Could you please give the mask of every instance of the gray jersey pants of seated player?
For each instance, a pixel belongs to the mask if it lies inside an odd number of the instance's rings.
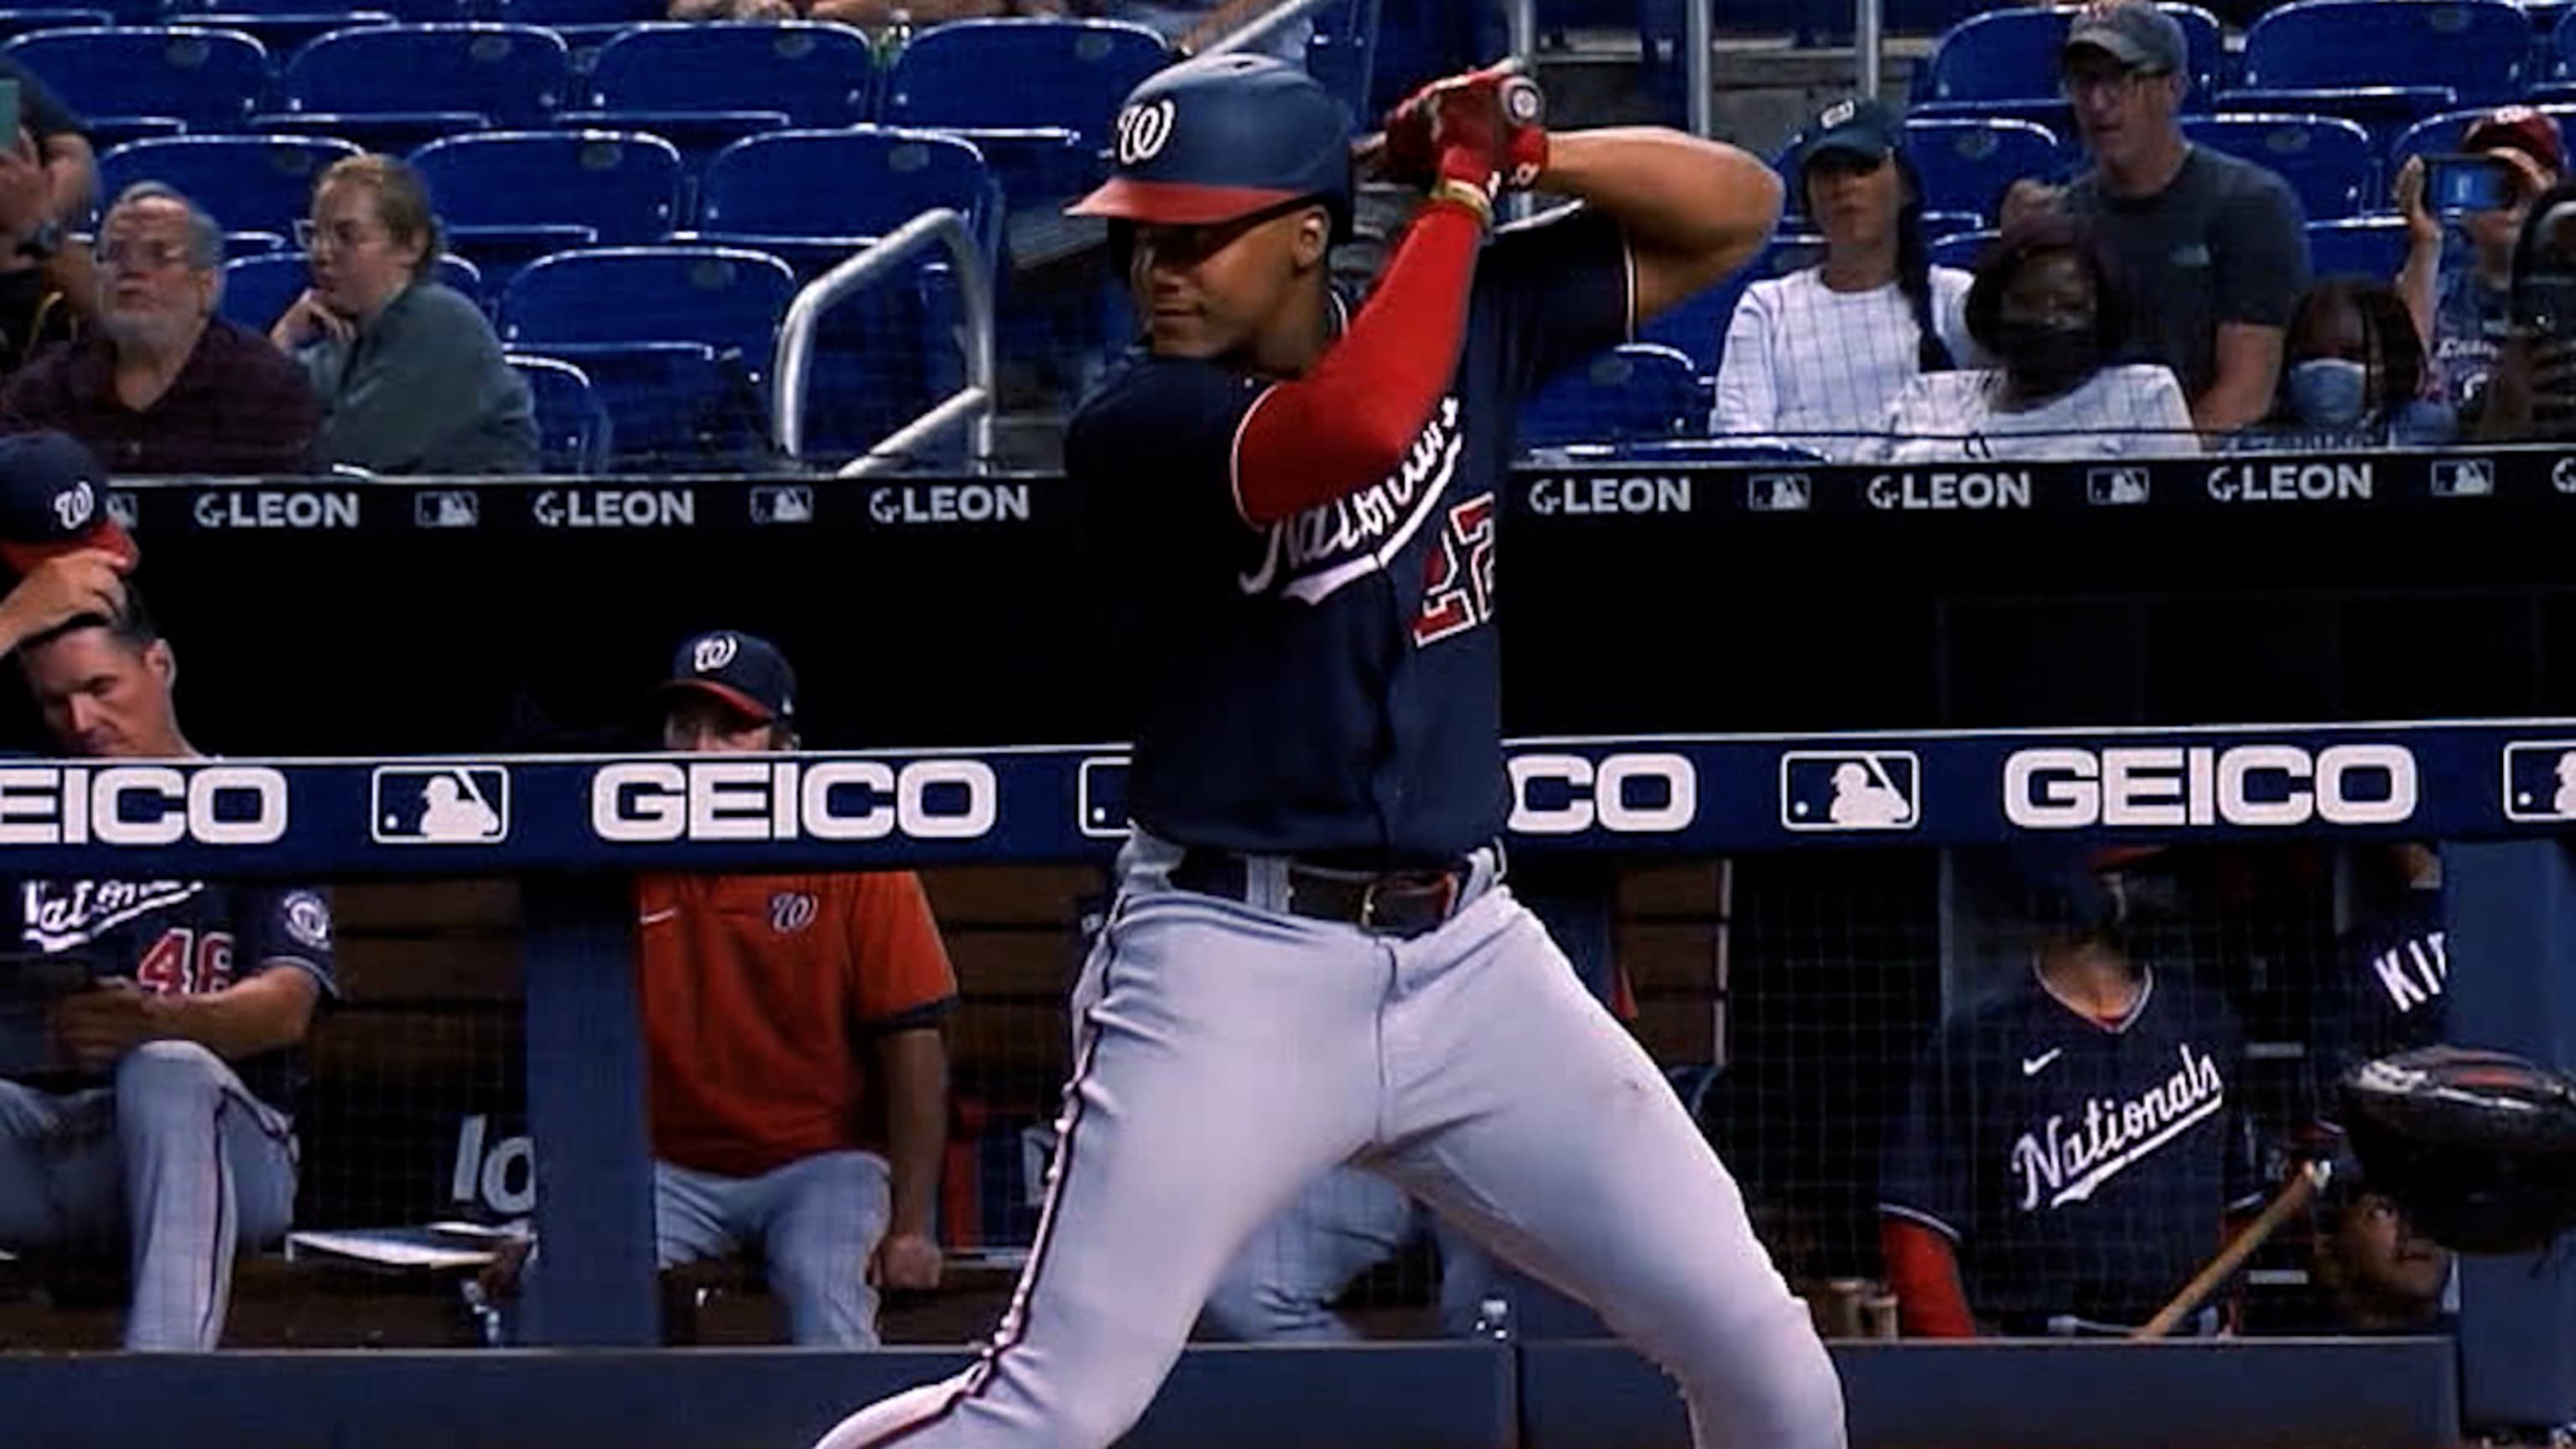
[[[1255,861],[1256,905],[1176,890],[1167,879],[1177,852],[1139,830],[1122,856],[1120,889],[1072,1001],[1083,1029],[1031,1257],[989,1349],[958,1377],[900,1393],[851,1415],[819,1441],[833,1449],[1104,1449],[1144,1414],[1228,1263],[1319,1174],[1351,1161],[1422,1197],[1508,1262],[1582,1301],[1680,1382],[1698,1449],[1845,1449],[1842,1387],[1809,1315],[1755,1237],[1738,1188],[1653,1061],[1583,984],[1537,918],[1496,882],[1488,852],[1455,915],[1435,932],[1402,941],[1280,912],[1285,866]]]
[[[1363,1337],[1333,1306],[1356,1279],[1427,1240],[1437,1245],[1439,1284],[1437,1307],[1439,1332],[1451,1337],[1473,1334],[1484,1297],[1497,1286],[1492,1263],[1480,1246],[1421,1202],[1375,1173],[1341,1166],[1310,1183],[1288,1209],[1262,1228],[1236,1257],[1209,1296],[1203,1319],[1214,1335],[1244,1342],[1344,1343]]]
[[[235,1251],[273,1246],[291,1225],[296,1182],[296,1149],[288,1119],[250,1094],[228,1064],[195,1042],[159,1041],[136,1046],[119,1061],[112,1086],[59,1096],[0,1080],[0,1247],[19,1252],[113,1250],[122,1234],[134,1282],[123,1342],[133,1350],[200,1351],[216,1348],[224,1327]]]
[[[867,1267],[890,1223],[890,1165],[875,1153],[854,1150],[816,1154],[754,1178],[725,1177],[657,1161],[655,1168],[658,1260],[662,1267],[737,1254],[756,1244],[763,1253],[768,1284],[786,1309],[792,1341],[799,1345],[869,1348],[879,1347],[878,1292],[867,1280]]]

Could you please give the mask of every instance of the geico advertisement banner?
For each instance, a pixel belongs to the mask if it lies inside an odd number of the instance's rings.
[[[564,869],[817,869],[982,863],[1104,861],[1127,835],[1129,757],[1123,745],[753,756],[503,757],[386,760],[0,761],[0,865],[17,874],[328,879]],[[2291,729],[1522,740],[1505,749],[1492,810],[1516,850],[1704,854],[1833,844],[1965,844],[2083,833],[2146,839],[2339,835],[2468,838],[2554,833],[2576,824],[2576,720]]]

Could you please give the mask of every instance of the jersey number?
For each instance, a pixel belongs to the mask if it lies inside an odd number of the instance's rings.
[[[1426,557],[1423,612],[1413,627],[1418,648],[1472,629],[1490,618],[1493,587],[1494,495],[1487,493],[1450,508],[1438,550]]]
[[[231,982],[234,937],[228,932],[208,932],[201,938],[187,928],[169,928],[145,953],[136,971],[137,984],[158,994],[198,994],[220,989]]]

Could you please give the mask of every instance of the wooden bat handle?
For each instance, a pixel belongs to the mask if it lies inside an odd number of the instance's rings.
[[[2307,1207],[2331,1176],[2330,1163],[2312,1162],[2279,1192],[2252,1223],[2224,1248],[2151,1320],[2129,1336],[2133,1341],[2163,1338],[2215,1291],[2290,1217]]]

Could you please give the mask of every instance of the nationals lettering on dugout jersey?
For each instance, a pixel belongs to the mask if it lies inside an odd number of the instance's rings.
[[[2217,994],[2149,970],[2130,1015],[2115,1025],[2099,1024],[2061,1003],[2032,976],[2016,990],[1944,1027],[1916,1068],[1904,1114],[1889,1144],[1880,1187],[1880,1211],[1932,1227],[1954,1241],[1968,1303],[1978,1318],[2020,1333],[2045,1332],[2046,1319],[2064,1314],[2105,1327],[2142,1324],[2179,1290],[2219,1246],[2223,1214],[2259,1196],[2238,1117],[2243,1057],[2241,1027]]]
[[[1105,505],[1102,552],[1115,563],[1128,609],[1118,655],[1137,667],[1125,683],[1141,704],[1128,797],[1130,815],[1150,832],[1186,846],[1396,862],[1446,863],[1497,838],[1508,815],[1494,629],[1499,492],[1522,402],[1542,381],[1629,337],[1634,283],[1623,233],[1599,213],[1571,208],[1498,231],[1480,253],[1466,338],[1453,383],[1398,468],[1383,480],[1269,528],[1253,528],[1237,508],[1233,454],[1244,420],[1269,382],[1213,363],[1137,356],[1081,407],[1068,430],[1068,477]]]

